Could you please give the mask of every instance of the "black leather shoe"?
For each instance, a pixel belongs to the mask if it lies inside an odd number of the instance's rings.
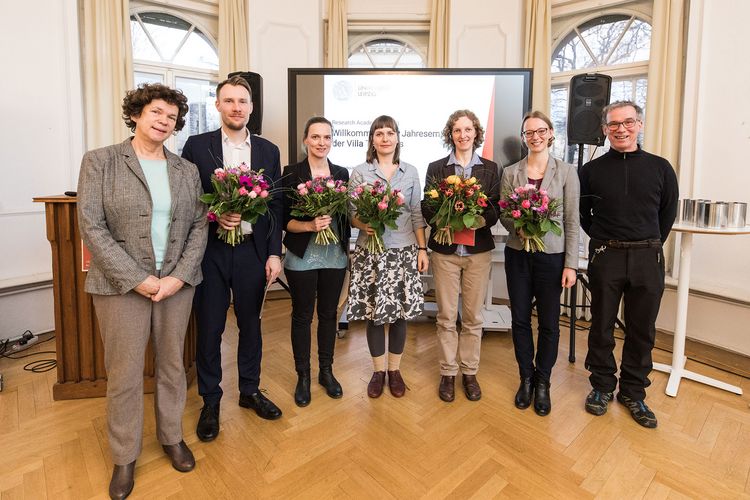
[[[548,415],[551,411],[550,388],[550,382],[541,378],[537,378],[534,382],[534,409],[537,415],[544,416]]]
[[[126,465],[114,465],[111,481],[109,485],[109,495],[112,500],[121,500],[127,498],[130,494],[134,486],[134,475],[135,461],[134,461]]]
[[[532,378],[522,378],[517,392],[515,396],[515,406],[520,409],[524,409],[528,408],[531,404],[532,397],[534,392],[534,386]]]
[[[183,440],[179,443],[172,445],[161,445],[166,455],[170,457],[173,468],[180,472],[188,472],[194,469],[195,465],[195,460],[191,451]]]
[[[256,392],[250,395],[240,394],[239,402],[239,406],[246,408],[253,409],[259,417],[269,420],[274,420],[280,418],[282,414],[281,410],[271,401],[260,392]]]
[[[318,380],[319,384],[324,387],[328,396],[335,399],[341,398],[343,395],[343,391],[341,385],[333,375],[331,365],[326,367],[320,367],[320,370]]]
[[[310,386],[311,382],[310,371],[308,370],[298,372],[298,379],[294,395],[295,404],[300,407],[304,407],[308,406],[311,400]]]
[[[213,440],[219,435],[219,405],[214,405],[204,404],[199,419],[196,430],[196,434],[201,441],[208,442]]]

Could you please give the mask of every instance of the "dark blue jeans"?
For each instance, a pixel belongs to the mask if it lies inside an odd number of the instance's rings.
[[[534,376],[549,381],[552,369],[557,359],[559,336],[560,297],[562,289],[562,274],[564,267],[564,253],[548,254],[541,252],[532,253],[505,247],[505,267],[512,319],[512,335],[517,363],[521,378],[530,378]],[[535,361],[534,357],[534,341],[531,325],[532,303],[535,298],[538,321],[538,335]]]

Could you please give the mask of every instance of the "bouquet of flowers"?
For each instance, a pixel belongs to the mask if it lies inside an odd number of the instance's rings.
[[[270,186],[263,174],[263,170],[253,171],[243,162],[238,166],[219,168],[215,170],[211,177],[213,192],[204,194],[200,197],[201,201],[209,205],[207,217],[209,221],[214,222],[224,213],[233,212],[241,214],[242,220],[254,224],[260,216],[266,214],[271,196]],[[241,242],[243,238],[241,227],[239,225],[230,230],[219,227],[217,233],[220,239],[233,246]]]
[[[530,252],[543,251],[545,247],[542,238],[550,231],[559,236],[563,233],[558,222],[552,219],[558,214],[560,206],[560,200],[550,198],[544,189],[537,190],[536,186],[532,184],[517,187],[512,191],[505,193],[499,203],[501,217],[512,218],[516,229],[520,229],[525,251]]]
[[[439,228],[434,237],[436,242],[442,245],[450,245],[454,243],[454,236],[456,232],[480,228],[485,225],[485,220],[482,214],[488,205],[488,197],[481,191],[482,187],[474,176],[466,179],[456,175],[451,175],[440,181],[433,181],[426,189],[426,202],[436,213],[429,222]]]
[[[341,180],[334,180],[332,176],[324,177],[320,176],[299,184],[292,194],[295,201],[290,214],[296,217],[315,217],[323,215],[335,216],[346,214],[349,197],[346,184]],[[330,226],[316,234],[315,243],[325,245],[339,242],[338,238]]]
[[[367,224],[375,230],[375,234],[368,236],[366,247],[370,253],[382,253],[385,249],[382,237],[386,228],[397,229],[396,221],[401,211],[401,207],[405,202],[403,194],[397,189],[393,189],[386,183],[377,180],[371,185],[361,184],[350,191],[350,199],[356,210],[356,216],[362,222]]]

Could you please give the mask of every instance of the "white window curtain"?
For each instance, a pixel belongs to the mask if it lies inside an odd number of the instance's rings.
[[[219,34],[218,41],[219,63],[219,77],[222,81],[229,73],[237,71],[248,71],[250,67],[249,54],[248,23],[248,15],[247,0],[219,0]]]
[[[133,70],[130,27],[129,0],[83,0],[83,67],[86,137],[86,148],[90,150],[120,142],[131,135],[122,118],[122,101],[127,90],[133,89]]]
[[[448,67],[449,61],[449,10],[450,0],[432,0],[432,6],[428,50],[428,67],[437,68],[444,68]]]
[[[686,39],[684,26],[685,22],[686,9],[684,0],[654,0],[651,47],[648,75],[648,92],[646,108],[647,122],[644,127],[644,148],[650,152],[667,158],[677,170],[680,142],[683,92],[684,54]]]
[[[326,34],[325,59],[324,63],[326,68],[346,68],[349,54],[348,43],[347,0],[328,0],[328,20]]]
[[[552,41],[551,30],[551,0],[528,0],[526,4],[524,34],[524,66],[533,69],[532,104],[533,109],[541,111],[548,115],[550,114],[550,96],[551,78],[550,74]]]

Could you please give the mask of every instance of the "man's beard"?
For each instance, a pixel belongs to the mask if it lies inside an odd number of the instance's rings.
[[[232,122],[223,121],[223,124],[228,128],[235,131],[239,131],[243,130],[246,126],[246,124],[236,124]]]

